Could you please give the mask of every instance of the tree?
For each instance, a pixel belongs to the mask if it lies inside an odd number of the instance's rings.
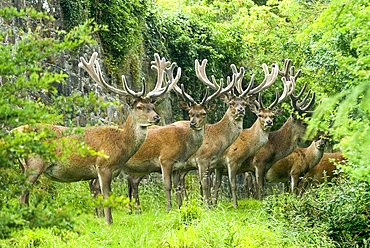
[[[50,210],[46,208],[37,209],[37,205],[27,209],[17,204],[16,195],[22,191],[22,185],[28,184],[20,174],[20,170],[14,160],[30,155],[37,155],[50,160],[57,159],[54,151],[55,143],[46,141],[55,134],[47,130],[39,132],[22,133],[18,132],[10,132],[12,128],[26,124],[33,126],[37,124],[49,123],[68,124],[63,121],[71,102],[87,107],[86,103],[93,103],[92,106],[96,106],[99,101],[95,100],[92,96],[84,97],[76,95],[69,97],[56,95],[56,89],[50,85],[54,82],[63,83],[66,76],[62,71],[56,73],[44,64],[46,60],[62,51],[73,49],[94,41],[90,33],[100,29],[89,20],[82,25],[74,28],[67,32],[60,30],[42,30],[39,26],[33,30],[26,30],[16,27],[0,32],[0,39],[4,45],[0,46],[0,161],[1,165],[0,172],[0,234],[1,238],[8,236],[12,228],[27,226],[31,227],[47,225],[55,225],[67,226],[69,220],[61,221],[61,213],[57,213],[50,206]],[[49,21],[53,21],[53,17],[48,16],[31,8],[16,10],[16,8],[5,8],[0,10],[0,18],[10,21],[14,18],[31,18],[40,23]],[[8,38],[13,35],[20,40],[13,44],[7,43]],[[77,147],[80,152],[93,152],[79,143]]]
[[[315,113],[310,124],[310,129],[325,129],[330,131],[334,138],[340,140],[338,147],[342,150],[345,157],[349,158],[350,161],[345,168],[352,176],[363,180],[370,181],[370,98],[370,45],[368,41],[370,34],[369,21],[370,23],[370,2],[361,0],[345,1],[336,0],[331,2],[328,8],[324,10],[319,19],[308,28],[303,34],[305,40],[311,43],[312,50],[317,56],[326,57],[316,51],[326,51],[325,54],[332,54],[325,61],[324,67],[328,64],[335,64],[336,69],[329,72],[334,76],[331,77],[340,79],[336,85],[332,87],[329,84],[320,88],[326,91],[331,91],[331,97],[323,101]]]

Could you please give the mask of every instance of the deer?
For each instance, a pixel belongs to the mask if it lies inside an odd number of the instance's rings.
[[[256,98],[251,96],[271,86],[276,80],[278,73],[278,68],[276,64],[272,65],[271,74],[266,64],[263,64],[262,67],[264,71],[265,75],[264,81],[253,89],[254,79],[254,75],[251,76],[250,82],[247,88],[244,91],[241,86],[241,78],[235,81],[239,83],[236,89],[238,96],[234,92],[223,96],[221,100],[228,104],[228,109],[220,121],[214,124],[206,124],[205,134],[202,146],[199,149],[188,161],[186,170],[191,170],[198,169],[204,201],[209,207],[210,203],[210,176],[211,172],[217,164],[221,156],[225,151],[239,136],[243,129],[243,118],[245,113],[245,109],[251,100]],[[200,65],[198,60],[196,60],[196,73],[201,82],[211,88],[214,88],[214,83],[211,83],[207,77],[205,69],[207,61],[205,58]],[[187,122],[176,122],[175,125],[185,125]],[[233,72],[236,73],[236,67],[231,65]],[[244,67],[239,70],[244,74]],[[214,76],[212,76],[212,81],[215,82]],[[184,186],[184,181],[180,185]]]
[[[297,187],[299,182],[299,178],[305,175],[306,173],[317,165],[323,156],[324,152],[325,144],[325,137],[321,136],[313,140],[310,146],[306,148],[298,148],[288,156],[278,161],[267,171],[266,176],[266,182],[276,183],[281,182],[287,184],[290,182],[290,189],[292,193],[297,194]]]
[[[155,110],[155,102],[157,98],[163,95],[175,86],[181,75],[181,68],[177,69],[177,74],[175,80],[171,74],[172,81],[163,86],[163,79],[170,63],[164,59],[160,59],[159,54],[154,54],[156,61],[159,61],[158,78],[155,88],[144,96],[145,92],[145,79],[142,80],[142,92],[136,92],[129,87],[124,75],[122,78],[123,90],[114,87],[105,82],[97,59],[98,53],[94,52],[88,63],[82,56],[80,59],[79,67],[85,70],[95,82],[104,88],[119,95],[132,98],[134,100],[131,104],[131,111],[124,124],[118,127],[102,126],[94,126],[86,128],[82,134],[72,135],[66,138],[81,140],[89,147],[96,151],[103,151],[106,156],[99,156],[88,154],[84,156],[72,153],[67,159],[67,161],[50,161],[44,160],[37,156],[31,156],[24,159],[20,164],[23,172],[31,183],[35,183],[39,176],[43,174],[49,179],[60,182],[74,182],[85,180],[98,179],[101,191],[104,199],[108,199],[111,189],[111,182],[114,177],[118,175],[126,163],[139,149],[146,139],[149,126],[160,121],[160,117]],[[61,137],[61,133],[69,127],[53,125],[44,125],[37,128],[47,127],[57,133],[57,139]],[[108,225],[113,223],[110,207],[105,207],[105,221]],[[29,190],[26,189],[18,202],[29,205]],[[26,131],[31,129],[27,126],[23,126],[16,129],[18,131]],[[57,147],[57,155],[63,155],[63,149]]]
[[[302,96],[307,86],[306,82],[297,96],[294,91],[290,94],[291,104],[295,112],[293,112],[284,124],[279,130],[269,133],[268,140],[266,144],[253,155],[244,161],[238,170],[238,173],[252,172],[255,176],[256,185],[255,189],[256,193],[256,199],[262,200],[262,190],[264,186],[264,180],[265,174],[271,167],[274,163],[292,153],[298,146],[302,146],[302,142],[308,125],[304,122],[304,117],[312,116],[314,111],[308,111],[315,104],[315,92],[312,93],[312,97],[308,100],[311,94],[311,90],[308,91],[306,96],[300,102],[299,100]],[[295,75],[295,68],[293,65],[290,69],[290,75],[288,70],[280,71],[278,74],[295,82],[301,71],[300,69]]]
[[[309,170],[303,177],[298,184],[298,188],[302,191],[306,189],[311,185],[319,184],[320,183],[324,183],[326,179],[329,183],[333,178],[341,176],[338,172],[337,164],[344,165],[347,161],[343,156],[342,152],[338,152],[334,153],[324,153],[321,159],[317,165]]]
[[[215,93],[208,97],[208,88],[202,101],[198,103],[189,95],[184,90],[184,85],[181,85],[181,92],[175,85],[174,90],[177,94],[181,94],[186,101],[179,101],[181,107],[189,113],[190,121],[186,126],[166,125],[168,126],[154,126],[149,128],[147,138],[143,145],[135,155],[127,162],[123,171],[128,174],[138,176],[146,175],[152,172],[161,172],[162,174],[165,187],[167,203],[167,209],[168,213],[172,209],[171,198],[172,178],[173,172],[184,167],[186,162],[199,148],[202,144],[205,130],[205,125],[207,121],[207,114],[214,110],[218,104],[210,104],[210,102],[218,96],[226,93],[234,87],[235,75],[233,75],[233,80],[228,79],[228,85],[223,89],[222,81],[218,86]],[[135,204],[139,204],[138,195],[138,189],[137,184],[140,178],[136,178],[136,186],[133,186],[133,194],[135,198]],[[177,197],[179,208],[183,202]],[[140,206],[136,205],[137,209]]]
[[[217,205],[218,190],[221,182],[223,171],[226,168],[228,172],[229,179],[233,201],[233,207],[238,208],[236,192],[236,176],[239,168],[244,161],[255,153],[267,143],[271,127],[273,126],[274,117],[282,114],[284,108],[273,109],[279,104],[287,98],[293,91],[295,87],[295,80],[287,81],[284,76],[282,80],[284,87],[283,94],[279,97],[278,89],[276,87],[276,97],[274,102],[267,107],[264,107],[262,99],[261,92],[259,92],[258,101],[254,100],[249,104],[249,108],[253,113],[257,115],[257,119],[251,127],[243,130],[236,140],[222,155],[215,171],[216,176],[215,179],[213,204]],[[287,72],[291,60],[285,60],[284,67]]]

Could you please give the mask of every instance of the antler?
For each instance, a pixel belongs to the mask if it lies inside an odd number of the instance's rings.
[[[196,58],[195,63],[195,71],[198,78],[201,81],[206,85],[211,88],[217,91],[219,86],[218,85],[214,76],[214,75],[211,76],[213,83],[211,83],[208,79],[206,75],[205,68],[208,60],[206,59],[203,60],[201,66]],[[226,88],[222,89],[219,95],[223,95],[224,93],[228,92],[232,89],[235,84],[235,82],[239,81],[244,75],[244,69],[243,66],[238,74],[237,70],[233,75],[231,83],[229,76],[227,79],[227,84]],[[224,79],[220,79],[220,83],[222,86],[223,80]]]
[[[309,90],[307,94],[303,100],[301,101],[303,102],[299,102],[299,97],[300,99],[302,95],[306,88],[307,84],[308,83],[305,83],[300,93],[296,97],[294,93],[290,95],[291,100],[291,104],[294,109],[297,110],[300,115],[301,115],[304,113],[305,113],[309,116],[310,116],[315,112],[313,111],[307,111],[314,105],[315,101],[315,92],[313,92],[312,97],[310,100],[310,101],[306,106],[307,100],[311,92],[311,90]]]
[[[132,90],[129,88],[126,80],[124,75],[122,75],[123,90],[121,90],[107,84],[103,78],[100,66],[98,62],[96,59],[99,53],[95,52],[94,52],[89,61],[90,62],[86,62],[86,61],[82,56],[80,59],[79,67],[82,68],[87,71],[91,78],[97,83],[104,88],[115,93],[126,96],[130,95],[136,98],[139,98],[143,96],[145,92],[145,82],[144,77],[142,82],[143,86],[141,92],[136,92]]]
[[[222,91],[223,81],[222,79],[220,85],[221,86],[217,85],[217,90],[211,96],[207,97],[208,95],[209,87],[207,87],[205,96],[204,97],[200,104],[205,106],[206,104],[221,94]],[[186,93],[185,92],[183,88],[183,84],[181,84],[181,89],[176,85],[173,87],[174,91],[178,94],[183,95],[184,98],[188,100],[193,104],[196,105],[197,103],[191,96]],[[228,83],[230,86],[230,80],[228,77]]]
[[[171,68],[167,68],[170,64],[170,62],[165,60],[165,58],[160,59],[160,58],[159,54],[155,53],[154,55],[155,59],[155,61],[151,61],[152,66],[151,67],[152,70],[156,70],[158,71],[157,82],[155,87],[152,91],[147,94],[147,97],[154,98],[158,97],[162,95],[173,88],[176,84],[181,76],[181,68],[179,67],[177,71],[177,74],[175,78],[173,78],[173,73],[175,66],[176,68],[176,63],[172,63],[170,67]],[[165,82],[167,86],[163,87],[162,86],[163,82]],[[169,79],[169,81],[166,80],[166,74]]]
[[[242,78],[239,78],[236,83],[236,88],[241,97],[248,95],[256,94],[260,92],[269,87],[276,81],[279,69],[277,64],[273,64],[272,67],[271,73],[270,74],[266,64],[262,64],[262,67],[264,71],[265,75],[265,77],[262,83],[256,87],[252,89],[254,83],[254,79],[255,75],[253,74],[251,78],[250,82],[246,90],[244,92],[242,89]],[[233,73],[237,73],[237,71],[236,67],[233,63],[231,66]]]
[[[295,67],[293,66],[289,67],[291,63],[291,59],[285,59],[283,67],[283,71],[278,70],[279,75],[286,78],[287,79],[291,78],[289,77],[294,77],[294,82],[298,78],[301,72],[301,69],[297,71],[296,75],[295,72]],[[291,71],[288,71],[288,67],[289,69]]]

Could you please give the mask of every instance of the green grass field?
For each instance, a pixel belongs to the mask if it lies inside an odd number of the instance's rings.
[[[42,181],[34,188],[31,203],[37,201],[46,204],[56,201],[60,202],[60,208],[67,208],[70,215],[75,222],[71,230],[59,229],[55,227],[26,229],[14,231],[11,238],[0,241],[0,247],[329,247],[326,238],[317,233],[311,231],[299,233],[286,227],[281,220],[270,218],[263,210],[262,202],[244,199],[240,201],[240,207],[236,209],[232,208],[231,200],[224,196],[220,204],[212,210],[204,207],[197,192],[191,193],[189,202],[179,211],[174,203],[174,210],[166,214],[165,205],[165,196],[162,184],[151,186],[141,185],[141,196],[142,214],[130,213],[127,203],[117,206],[113,211],[114,223],[110,226],[105,223],[103,218],[94,217],[94,208],[90,205],[86,205],[86,199],[90,198],[87,182],[66,184]],[[126,194],[122,182],[114,182],[115,195]]]

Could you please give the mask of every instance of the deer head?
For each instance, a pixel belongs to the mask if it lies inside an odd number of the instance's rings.
[[[226,88],[223,88],[223,84],[222,80],[219,86],[216,82],[214,86],[216,90],[211,96],[208,96],[209,87],[207,87],[205,95],[200,103],[198,103],[189,95],[185,92],[183,83],[181,86],[181,92],[178,86],[174,86],[174,91],[179,94],[181,94],[186,101],[190,102],[190,106],[187,102],[179,100],[179,103],[181,107],[189,112],[190,122],[190,128],[195,129],[201,129],[207,122],[207,113],[208,113],[216,109],[217,105],[216,103],[210,104],[210,102],[221,94],[228,92],[233,87],[233,83],[228,80],[228,84]]]
[[[154,104],[157,98],[161,96],[174,87],[181,75],[181,68],[178,69],[176,78],[171,77],[170,82],[166,82],[166,86],[162,87],[165,76],[165,69],[171,63],[162,58],[161,60],[158,54],[154,54],[155,60],[153,63],[152,69],[158,70],[158,76],[155,88],[144,97],[146,87],[144,77],[142,80],[142,92],[136,92],[130,89],[123,74],[122,77],[123,90],[114,87],[106,83],[103,77],[100,66],[97,60],[98,53],[94,52],[89,62],[88,62],[81,56],[79,66],[88,72],[92,79],[102,87],[116,94],[124,96],[129,96],[135,100],[130,103],[131,111],[130,115],[134,122],[143,127],[146,127],[154,123],[158,123],[160,121],[160,117],[155,110]]]
[[[304,137],[307,127],[307,125],[304,120],[304,116],[312,116],[314,111],[309,111],[310,107],[311,109],[315,102],[315,93],[314,91],[311,98],[309,102],[308,100],[312,90],[309,90],[306,96],[300,101],[299,99],[302,97],[308,83],[305,83],[302,89],[298,95],[295,95],[295,87],[293,87],[292,93],[289,95],[291,99],[291,104],[295,112],[291,116],[292,120],[292,130],[294,130],[295,135],[298,142],[299,146],[305,146],[302,142],[302,138]],[[301,72],[299,69],[295,74],[295,67],[291,66],[289,71],[288,69],[290,65],[291,61],[290,59],[285,59],[283,71],[279,71],[279,75],[281,75],[284,82],[286,79],[290,79],[290,81],[295,83]]]
[[[265,78],[263,82],[257,87],[253,88],[254,80],[254,76],[253,74],[248,86],[246,90],[242,90],[242,80],[244,76],[245,71],[243,67],[240,68],[240,72],[237,71],[236,66],[232,64],[231,66],[233,73],[231,82],[236,88],[238,95],[236,95],[233,89],[230,93],[230,89],[222,91],[220,95],[222,101],[228,104],[228,110],[231,114],[232,119],[240,121],[242,120],[245,114],[245,109],[247,105],[247,100],[250,95],[255,94],[272,85],[276,79],[277,75],[277,70],[273,69],[271,75],[268,71],[267,65],[264,64],[263,66],[265,73]],[[198,60],[195,61],[195,70],[198,78],[208,87],[213,88],[215,91],[217,88],[217,83],[215,78],[212,74],[212,82],[208,79],[206,73],[205,68],[207,63],[207,59],[204,59],[200,65]],[[227,78],[228,84],[230,81],[230,77]],[[224,79],[220,79],[221,85]]]

